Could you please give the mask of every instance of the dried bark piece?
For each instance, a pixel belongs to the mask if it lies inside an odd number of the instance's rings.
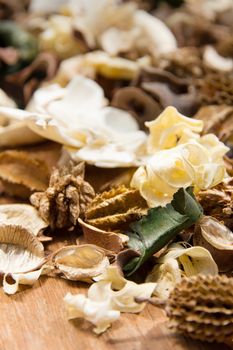
[[[52,261],[57,271],[56,273],[69,280],[78,281],[83,281],[91,284],[93,278],[103,273],[110,264],[108,259],[106,255],[106,251],[98,246],[90,244],[84,244],[79,246],[74,245],[61,248],[53,257]]]
[[[119,230],[127,228],[130,223],[139,219],[141,216],[146,214],[148,208],[146,202],[140,195],[138,190],[126,188],[124,185],[119,187],[102,193],[96,196],[93,200],[88,206],[85,213],[85,222],[98,228],[104,230],[108,231],[115,230]]]
[[[213,133],[218,136],[220,140],[227,143],[228,139],[233,136],[233,107],[224,105],[213,105],[211,106],[204,106],[200,108],[198,112],[194,117],[204,121],[204,125],[203,132],[205,134],[209,133]]]
[[[4,186],[4,192],[11,195],[20,197],[25,198],[29,197],[33,191],[40,191],[45,189],[48,183],[49,177],[49,171],[47,166],[44,161],[34,158],[26,152],[13,150],[8,150],[0,153],[0,179]]]
[[[58,228],[71,227],[77,224],[77,221],[80,216],[83,217],[87,205],[93,198],[95,194],[94,190],[88,182],[84,181],[84,163],[80,163],[76,165],[71,161],[69,165],[62,168],[55,169],[51,175],[48,188],[43,192],[36,192],[30,197],[31,202],[39,211],[40,216],[50,225],[52,229]]]
[[[195,225],[195,232],[193,238],[194,245],[203,247],[207,249],[211,254],[213,258],[217,264],[220,272],[227,272],[233,270],[233,232],[224,225],[214,218],[205,216]]]
[[[188,278],[183,278],[180,283],[177,284],[175,288],[171,293],[168,301],[167,312],[170,318],[170,327],[174,330],[187,336],[192,338],[210,342],[227,343],[233,336],[233,278],[229,278],[223,275],[213,276],[207,276],[199,275]]]
[[[129,239],[130,238],[126,235],[119,233],[102,230],[96,227],[89,225],[79,218],[78,221],[81,226],[83,230],[84,238],[87,243],[94,244],[107,250],[117,253],[124,249],[125,246]]]
[[[198,93],[198,97],[202,105],[228,105],[233,106],[233,73],[229,73],[225,74],[218,72],[209,72],[201,79],[197,79],[195,83]]]
[[[198,191],[197,198],[199,202],[203,208],[205,214],[213,217],[222,222],[231,230],[233,230],[233,177],[226,179],[216,186],[212,188],[205,190]]]

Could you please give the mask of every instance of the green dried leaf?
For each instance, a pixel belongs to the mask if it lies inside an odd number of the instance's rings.
[[[124,268],[124,270],[128,276],[134,273],[146,260],[165,246],[169,241],[173,240],[180,231],[187,228],[196,222],[202,215],[202,209],[194,197],[191,187],[187,189],[181,189],[175,194],[172,202],[165,207],[157,207],[150,210],[147,215],[140,220],[130,225],[132,230],[129,234],[129,240],[128,244],[129,248],[133,249],[139,252],[140,256],[132,259]]]

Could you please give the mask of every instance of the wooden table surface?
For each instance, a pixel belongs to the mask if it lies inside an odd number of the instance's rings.
[[[123,349],[132,350],[145,350],[149,349],[170,350],[225,350],[228,348],[219,344],[215,346],[190,340],[183,337],[172,334],[166,327],[166,319],[163,312],[159,309],[148,305],[140,315],[131,314],[122,314],[120,320],[114,323],[108,331],[102,335],[98,336],[91,332],[91,325],[85,322],[79,320],[71,321],[67,321],[64,307],[63,298],[67,292],[76,293],[86,291],[85,285],[67,281],[59,278],[51,278],[42,277],[34,286],[12,296],[5,295],[1,289],[0,294],[0,350],[87,350],[91,349],[100,350],[119,350]]]

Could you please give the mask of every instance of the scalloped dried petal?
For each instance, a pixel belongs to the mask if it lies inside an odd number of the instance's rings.
[[[77,246],[76,245],[63,247],[54,254],[53,258],[53,262],[58,271],[59,275],[61,273],[64,278],[71,280],[78,281],[82,281],[90,283],[92,282],[92,278],[97,276],[103,273],[109,265],[109,261],[106,255],[106,251],[95,245],[91,244],[85,244]]]

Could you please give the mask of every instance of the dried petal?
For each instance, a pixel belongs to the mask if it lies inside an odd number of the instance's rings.
[[[102,274],[109,265],[109,261],[106,255],[106,251],[97,246],[90,244],[84,244],[79,246],[67,246],[60,249],[53,257],[53,264],[57,269],[59,274],[62,274],[62,278],[63,277],[70,280],[78,281],[82,281],[90,283],[92,282],[92,278]]]
[[[49,175],[49,171],[47,166],[44,161],[32,157],[29,153],[21,151],[9,150],[0,153],[0,178],[4,185],[4,191],[11,195],[23,197],[29,197],[32,192],[37,190],[44,190],[48,183]]]

